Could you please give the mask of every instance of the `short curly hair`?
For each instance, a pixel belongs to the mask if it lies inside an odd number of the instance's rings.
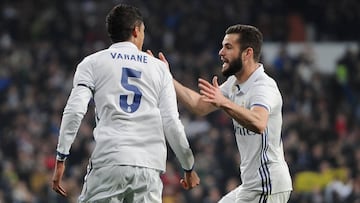
[[[113,43],[119,42],[126,41],[130,39],[132,30],[137,26],[140,26],[143,21],[143,17],[139,9],[133,6],[125,4],[118,4],[109,12],[106,18],[106,25],[108,34],[111,39]]]

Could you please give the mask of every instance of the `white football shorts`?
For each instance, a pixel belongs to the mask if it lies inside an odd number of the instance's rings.
[[[160,176],[160,171],[154,169],[132,166],[115,165],[92,169],[88,168],[88,172],[84,179],[83,189],[78,199],[78,203],[151,203],[162,203],[162,193],[163,185]]]

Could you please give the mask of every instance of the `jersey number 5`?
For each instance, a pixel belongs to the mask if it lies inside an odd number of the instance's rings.
[[[141,72],[130,68],[124,67],[123,66],[122,71],[121,84],[125,89],[134,93],[133,102],[130,104],[128,104],[128,96],[130,95],[120,95],[120,99],[119,103],[121,108],[122,109],[126,112],[131,113],[135,112],[139,107],[142,96],[142,94],[139,89],[139,88],[134,85],[130,84],[129,83],[129,77],[140,78],[141,78]]]

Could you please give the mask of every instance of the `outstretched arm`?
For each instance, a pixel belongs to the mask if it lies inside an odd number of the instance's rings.
[[[177,81],[177,80],[173,79],[174,85],[176,91],[177,97],[180,102],[185,105],[185,107],[193,113],[202,116],[209,114],[211,112],[215,111],[217,108],[213,104],[208,102],[204,102],[201,95],[193,90],[187,87],[186,87]]]
[[[201,99],[202,96],[198,93],[191,89],[187,87],[186,87],[176,80],[174,78],[173,81],[177,97],[180,102],[185,105],[187,109],[194,113],[198,115],[204,116],[217,109],[216,106],[212,105],[211,103],[205,102]],[[169,64],[166,58],[162,52],[161,53],[160,51],[158,56],[160,60],[164,62],[169,70],[170,72]],[[152,56],[153,56],[152,52],[149,50],[146,52]]]

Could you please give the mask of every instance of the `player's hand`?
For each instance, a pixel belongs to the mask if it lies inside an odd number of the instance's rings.
[[[62,176],[63,176],[65,169],[65,161],[56,161],[55,170],[53,175],[52,184],[52,189],[59,194],[65,197],[67,196],[67,192],[65,190],[61,185]]]
[[[202,100],[206,102],[212,103],[214,105],[219,108],[219,107],[223,106],[221,105],[227,102],[227,101],[226,97],[223,95],[219,87],[217,79],[218,79],[217,76],[214,76],[211,84],[207,81],[203,79],[199,78],[198,83],[199,81],[198,85],[200,90],[200,94],[202,95]]]
[[[168,70],[170,70],[169,64],[165,56],[162,52],[159,52],[158,56],[160,60],[164,62],[167,66]],[[154,56],[151,50],[147,50],[147,53],[152,56],[154,57]]]
[[[199,185],[200,183],[200,179],[195,171],[190,171],[192,172],[184,172],[184,178],[180,180],[180,182],[183,188],[187,190],[189,190]]]

